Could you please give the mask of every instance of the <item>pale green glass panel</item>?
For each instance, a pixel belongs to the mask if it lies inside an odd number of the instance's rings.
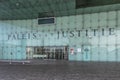
[[[116,53],[115,49],[116,51],[115,46],[116,45],[111,45],[113,46],[108,46],[108,61],[116,61],[116,56],[115,51]]]
[[[99,18],[100,22],[99,20],[99,26],[107,26],[107,12],[103,12],[99,13]]]
[[[2,46],[0,46],[0,59],[4,58],[3,57],[3,50]],[[1,45],[1,42],[0,44]]]
[[[34,19],[32,20],[33,22],[32,27],[33,25],[33,30],[37,30],[38,26],[38,19]],[[25,22],[24,19],[23,22]],[[25,24],[24,25],[25,27]],[[23,28],[24,30],[24,27]]]
[[[118,11],[118,24],[116,24],[120,26],[120,11]]]
[[[108,45],[115,45],[116,41],[116,39],[115,35],[110,35],[112,36],[108,36]]]
[[[111,20],[115,20],[116,18],[116,11],[111,11],[109,12],[108,13],[108,19]]]
[[[117,26],[116,25],[116,20],[109,20],[108,22],[108,26],[111,27]]]
[[[116,34],[117,40],[117,44],[120,45],[120,29],[117,29]]]
[[[70,16],[68,17],[69,25],[68,23],[69,28],[74,29],[75,27],[75,16]]]
[[[61,29],[62,19],[61,17],[57,17],[56,20],[56,29],[59,30]]]
[[[117,50],[117,61],[120,61],[120,45],[118,45]]]
[[[91,14],[91,27],[95,29],[98,27],[98,20],[99,16],[98,13],[95,13]]]
[[[93,37],[91,40],[91,44],[93,45],[97,45],[99,41],[98,37]]]
[[[102,45],[106,45],[107,43],[107,37],[105,36],[100,36],[99,44]]]
[[[90,27],[91,27],[91,21],[90,23],[91,17],[91,15],[90,14],[86,14],[82,16],[84,16],[84,28],[86,29]]]
[[[68,23],[68,16],[64,16],[66,17],[62,17],[61,21],[62,20],[61,24],[62,23],[61,25],[62,29],[66,29],[69,28]]]
[[[100,53],[99,58],[100,56],[100,61],[107,61],[107,49],[106,45],[100,45],[99,51]]]
[[[91,61],[99,61],[99,57],[98,52],[99,49],[97,45],[96,46],[92,46],[92,52],[91,50],[92,54],[91,52],[91,59],[92,57]]]
[[[83,25],[83,15],[76,15],[76,25],[75,25],[77,29],[82,29]]]

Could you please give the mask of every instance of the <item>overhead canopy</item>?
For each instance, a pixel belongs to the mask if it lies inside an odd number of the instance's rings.
[[[90,10],[91,9],[87,10],[87,8],[85,7],[100,6],[104,4],[105,5],[111,4],[115,4],[120,2],[119,0],[0,0],[0,20],[8,20],[25,19],[31,19],[40,17],[51,16],[51,15],[54,16],[67,16],[77,14],[79,14],[83,12],[89,12]],[[86,10],[82,11],[82,8],[86,9]],[[120,6],[119,4],[118,9]],[[97,9],[96,10],[97,12]]]
[[[76,8],[83,8],[88,7],[99,6],[108,5],[115,4],[119,4],[120,2],[120,0],[76,0]]]

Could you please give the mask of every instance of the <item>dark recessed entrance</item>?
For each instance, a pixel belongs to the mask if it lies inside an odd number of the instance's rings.
[[[27,51],[26,56],[27,54],[27,59],[50,59],[63,60],[68,60],[68,47],[66,46],[44,46],[42,47],[36,46],[34,47],[27,47]]]

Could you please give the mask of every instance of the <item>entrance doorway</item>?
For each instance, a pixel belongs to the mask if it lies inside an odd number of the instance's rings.
[[[28,50],[27,53],[27,58],[29,59],[33,58],[31,59],[50,59],[63,60],[68,60],[68,47],[66,46],[34,46],[36,47],[31,47],[31,48],[29,51],[29,47],[27,50]],[[30,50],[33,50],[33,52],[31,51]],[[28,54],[29,52],[29,56]]]

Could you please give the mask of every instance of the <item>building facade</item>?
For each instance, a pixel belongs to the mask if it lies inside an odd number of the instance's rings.
[[[110,6],[104,6],[100,8],[98,7],[93,7],[97,9],[99,8],[100,10],[101,11],[95,12],[94,11],[95,9],[91,8],[87,8],[86,11],[88,11],[92,9],[94,10],[89,13],[80,13],[80,14],[56,17],[54,18],[56,23],[52,24],[45,24],[39,25],[38,23],[38,19],[15,20],[1,20],[0,23],[0,59],[19,59],[17,60],[26,59],[54,59],[63,59],[73,61],[120,61],[120,10],[107,10],[112,7]],[[103,9],[105,10],[103,12],[102,9]],[[116,5],[115,5],[113,6],[118,6]],[[106,9],[103,8],[107,7],[106,8]]]

